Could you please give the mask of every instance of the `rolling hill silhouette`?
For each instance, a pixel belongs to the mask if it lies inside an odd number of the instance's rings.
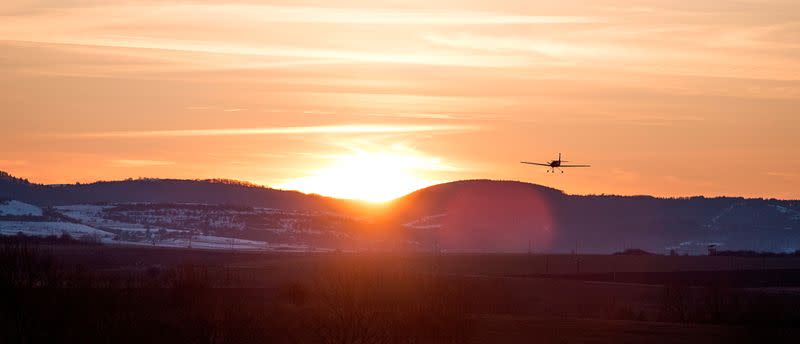
[[[529,249],[564,252],[605,253],[620,251],[626,248],[639,248],[661,253],[673,248],[678,252],[703,252],[708,244],[721,244],[727,249],[744,249],[774,251],[793,251],[800,247],[800,202],[730,197],[659,198],[648,196],[567,195],[558,190],[527,183],[507,181],[475,180],[442,184],[420,190],[395,201],[389,216],[396,223],[403,223],[411,230],[421,234],[434,229],[438,231],[437,245],[442,248],[524,252]]]
[[[628,248],[636,248],[661,253],[673,248],[678,252],[702,252],[709,243],[721,244],[723,248],[774,251],[791,251],[800,247],[800,202],[729,197],[658,198],[647,196],[568,195],[558,190],[534,184],[512,181],[472,180],[447,183],[422,189],[388,203],[377,211],[361,203],[222,180],[145,179],[65,185],[48,185],[36,184],[5,174],[0,174],[0,199],[12,199],[41,206],[48,206],[105,202],[112,203],[193,203],[258,207],[304,211],[335,212],[355,218],[370,218],[374,231],[390,231],[398,233],[421,249],[513,252],[542,251],[555,252],[608,253]]]
[[[46,185],[32,183],[3,172],[0,176],[0,199],[13,199],[41,206],[50,206],[74,204],[111,203],[134,203],[138,202],[157,203],[194,203],[228,205],[238,205],[293,210],[318,211],[330,211],[343,210],[355,203],[316,195],[305,194],[295,191],[279,190],[242,182],[218,179],[214,180],[144,179],[131,179],[119,181],[101,181],[85,184]]]

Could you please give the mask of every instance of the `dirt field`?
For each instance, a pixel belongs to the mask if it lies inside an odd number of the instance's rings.
[[[794,292],[800,269],[800,260],[794,257],[754,258],[704,257],[445,254],[441,255],[325,253],[247,253],[156,248],[69,245],[37,247],[37,254],[50,257],[58,272],[57,289],[43,289],[6,303],[30,313],[30,321],[43,321],[34,310],[62,307],[61,313],[84,312],[84,317],[109,316],[105,303],[115,304],[111,316],[130,307],[125,317],[136,318],[176,302],[181,311],[154,322],[172,330],[205,333],[198,329],[186,330],[183,317],[199,317],[232,333],[254,333],[249,336],[274,341],[327,342],[474,342],[609,343],[726,343],[768,338],[773,342],[797,335],[794,324],[800,321],[800,294]],[[300,328],[277,337],[265,337],[264,330],[289,322]],[[155,329],[141,324],[138,330],[126,328],[124,323],[112,323],[117,333],[151,333]],[[250,309],[224,322],[217,316],[207,319],[208,314],[224,314],[227,308]],[[93,298],[98,303],[89,310],[69,302],[60,304],[65,299]],[[363,333],[352,328],[380,328],[381,340],[366,340]],[[119,306],[119,293],[140,301],[128,306]],[[420,337],[406,338],[409,332],[420,333]],[[175,336],[174,340],[187,340],[187,336]],[[65,294],[63,290],[80,290]],[[47,318],[58,325],[58,319]]]

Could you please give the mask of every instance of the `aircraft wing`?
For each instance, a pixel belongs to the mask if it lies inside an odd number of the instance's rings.
[[[561,165],[558,167],[592,167],[589,165]]]
[[[550,167],[550,164],[537,163],[531,162],[522,161],[521,163],[523,164],[527,164],[534,165]]]

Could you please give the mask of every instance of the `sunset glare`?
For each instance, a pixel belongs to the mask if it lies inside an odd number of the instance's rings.
[[[437,181],[426,179],[420,175],[425,171],[434,170],[443,168],[437,160],[408,154],[405,155],[391,152],[373,152],[359,151],[349,154],[336,156],[329,158],[331,163],[318,170],[314,170],[307,176],[291,180],[278,186],[285,189],[297,190],[309,193],[316,193],[346,199],[357,199],[372,202],[384,202],[437,183]]]

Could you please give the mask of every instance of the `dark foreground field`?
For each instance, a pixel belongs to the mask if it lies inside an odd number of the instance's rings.
[[[671,343],[794,342],[800,332],[794,328],[800,321],[800,261],[795,257],[746,258],[716,257],[521,255],[482,255],[241,253],[77,245],[27,245],[7,242],[0,250],[0,342],[144,343],[149,342],[192,343],[463,343],[519,342],[530,343]]]

